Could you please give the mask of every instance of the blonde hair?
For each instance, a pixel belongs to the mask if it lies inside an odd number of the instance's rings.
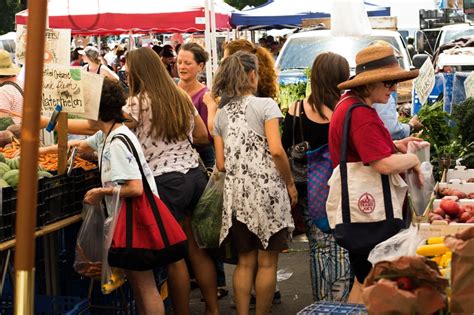
[[[257,73],[258,68],[256,56],[246,52],[240,51],[224,59],[217,72],[213,82],[212,93],[213,97],[223,96],[228,99],[244,95],[250,93],[255,93],[255,88],[252,84],[248,75],[249,72],[253,70]]]
[[[256,55],[258,59],[258,78],[257,96],[262,97],[268,97],[276,99],[278,94],[278,81],[277,74],[275,70],[275,63],[272,54],[265,48],[261,47],[257,47],[249,41],[244,39],[238,39],[225,44],[224,49],[229,53],[227,54],[232,55],[238,51],[245,51]]]
[[[175,83],[169,75],[160,58],[153,50],[146,47],[144,47],[130,51],[126,57],[126,62],[128,70],[128,77],[130,97],[137,96],[140,110],[139,120],[144,119],[151,119],[152,130],[151,131],[151,136],[171,142],[186,139],[188,134],[192,128],[192,120],[194,113],[194,107],[188,95],[181,89],[177,87]],[[151,112],[150,117],[141,117],[144,114],[143,105],[147,98],[150,100],[150,106]]]

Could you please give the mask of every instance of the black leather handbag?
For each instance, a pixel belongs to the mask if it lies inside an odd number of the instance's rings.
[[[307,184],[307,163],[306,152],[310,150],[310,143],[304,140],[303,130],[302,125],[302,118],[300,110],[300,106],[303,106],[303,99],[297,102],[294,115],[293,114],[292,135],[292,146],[288,148],[287,153],[289,160],[290,166],[294,179],[295,183],[300,184]],[[299,121],[299,129],[301,141],[295,145],[296,120],[297,118]],[[299,117],[296,116],[296,113],[300,113]]]

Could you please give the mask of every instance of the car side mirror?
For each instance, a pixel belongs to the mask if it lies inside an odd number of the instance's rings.
[[[424,46],[425,37],[426,37],[423,31],[416,31],[415,36],[415,48],[417,52],[421,52],[425,51],[425,44]]]
[[[427,54],[416,54],[415,56],[414,54],[412,61],[413,65],[416,69],[420,69],[421,67],[424,63],[429,57]]]

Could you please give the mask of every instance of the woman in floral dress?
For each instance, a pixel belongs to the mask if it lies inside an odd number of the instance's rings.
[[[257,59],[254,55],[244,52],[238,52],[224,60],[216,75],[212,92],[214,97],[224,96],[227,101],[217,112],[213,131],[216,154],[216,165],[219,170],[226,172],[224,192],[224,207],[220,239],[221,243],[228,237],[238,252],[239,260],[233,276],[234,292],[238,314],[248,314],[252,285],[255,278],[256,302],[256,314],[267,314],[270,310],[276,283],[276,275],[279,252],[288,248],[287,239],[294,226],[291,215],[291,206],[296,204],[297,193],[279,133],[279,121],[282,115],[275,101],[269,98],[259,98],[254,96],[257,86]]]

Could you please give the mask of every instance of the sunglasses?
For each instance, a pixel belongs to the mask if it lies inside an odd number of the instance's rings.
[[[398,80],[394,80],[390,81],[383,81],[384,87],[389,89],[393,87],[394,85],[398,84]]]

